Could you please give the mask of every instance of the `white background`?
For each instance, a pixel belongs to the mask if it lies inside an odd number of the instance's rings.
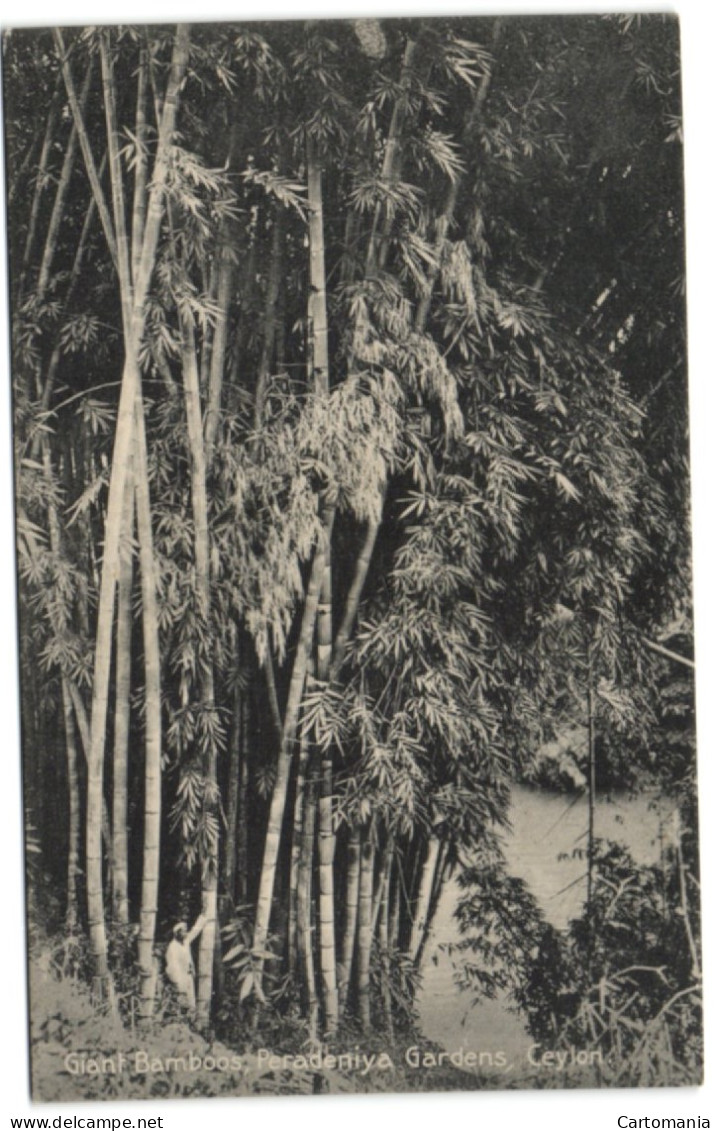
[[[677,11],[681,17],[685,131],[695,588],[704,932],[706,1061],[707,1083],[700,1089],[649,1091],[472,1093],[381,1097],[324,1097],[287,1100],[269,1098],[155,1103],[31,1105],[28,1096],[24,916],[21,849],[21,804],[16,647],[7,308],[4,247],[0,267],[0,623],[0,723],[4,734],[0,783],[0,833],[3,882],[0,886],[1,971],[0,997],[0,1126],[9,1127],[9,1115],[80,1115],[163,1116],[163,1131],[194,1131],[199,1123],[224,1131],[250,1124],[274,1131],[291,1124],[294,1130],[336,1128],[355,1131],[370,1124],[439,1129],[451,1122],[471,1131],[476,1128],[612,1130],[621,1116],[707,1116],[715,1128],[721,1120],[721,1070],[719,1024],[721,959],[715,949],[719,944],[719,740],[715,708],[721,700],[718,561],[719,465],[721,401],[719,247],[719,174],[721,43],[719,14],[712,0],[677,0],[677,4],[557,2],[553,4],[435,3],[397,0],[390,8],[362,1],[346,8],[315,0],[306,6],[265,0],[256,7],[222,0],[127,0],[126,4],[68,0],[63,7],[43,0],[25,0],[1,11],[3,24],[42,25],[85,23],[377,15],[386,17],[422,14],[495,14],[501,12]]]

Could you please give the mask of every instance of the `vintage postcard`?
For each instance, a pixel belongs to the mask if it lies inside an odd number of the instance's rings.
[[[230,1095],[677,1086],[701,1083],[703,1067],[685,315],[683,156],[678,19],[636,13],[12,28],[3,33],[3,85],[10,289],[32,1098],[47,1101]]]

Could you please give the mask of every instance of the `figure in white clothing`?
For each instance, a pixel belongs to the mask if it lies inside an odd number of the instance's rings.
[[[166,976],[175,987],[181,1002],[189,1011],[194,1012],[196,1004],[195,983],[195,969],[190,945],[200,933],[207,921],[202,913],[189,931],[186,922],[177,923],[173,928],[173,937],[166,950],[165,957]]]

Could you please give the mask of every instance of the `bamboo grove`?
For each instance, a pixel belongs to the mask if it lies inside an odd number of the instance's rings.
[[[232,1008],[255,1024],[268,1008],[297,1008],[313,1036],[331,1039],[345,1022],[391,1029],[415,982],[442,882],[461,861],[497,854],[511,783],[522,777],[536,748],[589,709],[597,730],[647,749],[663,661],[646,647],[688,612],[682,219],[676,25],[664,17],[584,19],[459,19],[97,28],[6,33],[4,57],[12,299],[23,724],[28,822],[61,897],[67,930],[88,934],[96,995],[115,1006],[117,932],[132,938],[140,1015],[149,1021],[157,1007],[163,946],[174,920],[205,915],[198,956],[197,1025],[203,1030]]]

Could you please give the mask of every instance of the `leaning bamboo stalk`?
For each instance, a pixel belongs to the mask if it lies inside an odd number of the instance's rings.
[[[138,274],[136,283],[135,306],[136,310],[144,304],[154,263],[155,255],[164,209],[164,188],[171,161],[171,148],[178,111],[180,91],[188,64],[190,49],[190,31],[188,25],[179,24],[177,29],[170,72],[158,132],[158,141],[140,255],[138,263]]]
[[[148,159],[146,146],[147,126],[146,106],[148,93],[148,52],[146,47],[140,47],[136,101],[135,138],[137,149],[135,161],[135,174],[133,196],[131,234],[131,271],[133,285],[137,285],[142,247],[142,239],[145,223],[147,199]]]
[[[77,756],[72,726],[70,703],[74,704],[80,737],[89,771],[89,737],[86,717],[80,712],[81,701],[78,693],[66,675],[61,673],[61,687],[63,706],[63,715],[65,719],[68,768],[68,785],[71,792],[70,809],[75,811],[79,822],[79,794],[77,790]],[[100,848],[102,866],[102,844],[108,853],[110,877],[112,883],[111,828],[105,798],[101,797],[97,835]],[[61,552],[60,523],[57,510],[51,500],[49,509],[50,544],[54,555]],[[75,880],[77,873],[78,848],[76,839],[75,843],[71,839],[68,864],[68,881],[72,877],[72,885],[68,897],[68,905],[75,894]],[[51,485],[52,479],[48,441],[44,436],[43,445],[43,464],[49,487],[49,497],[52,501]],[[75,865],[71,867],[71,857],[75,857]]]
[[[428,920],[430,904],[442,841],[437,836],[431,835],[428,841],[420,882],[408,951],[408,955],[412,962],[416,962],[418,957],[425,928]]]
[[[365,538],[356,562],[353,578],[347,594],[342,619],[334,641],[330,675],[331,682],[336,679],[343,662],[356,619],[361,598],[363,593],[380,527],[385,493],[384,489],[379,509],[379,517],[368,520]]]
[[[104,107],[105,111],[112,207],[117,258],[117,269],[119,277],[124,331],[126,338],[130,336],[133,306],[133,282],[131,274],[130,253],[127,229],[122,168],[117,135],[117,121],[116,88],[113,65],[108,48],[108,30],[101,31],[99,39]]]
[[[67,53],[65,48],[61,30],[54,27],[53,33],[73,119],[84,160],[86,171],[111,256],[117,267],[116,241],[112,221],[93,156],[88,131],[80,107]]]
[[[86,211],[68,282],[63,305],[63,315],[68,311],[80,278],[83,260],[88,243],[93,220],[95,215],[95,201],[91,194]],[[46,412],[49,408],[59,365],[62,355],[62,346],[59,340],[55,344],[48,365],[41,393],[41,411]],[[101,162],[100,171],[102,175],[107,159],[107,152]]]
[[[53,260],[57,246],[59,232],[66,205],[78,147],[78,135],[77,128],[73,122],[70,133],[57,186],[47,232],[38,276],[37,289],[38,297],[42,299],[48,287]],[[93,70],[92,59],[87,70],[80,96],[80,112],[84,115],[89,93]]]
[[[430,936],[433,923],[437,909],[446,875],[448,856],[448,842],[442,842],[436,867],[428,910],[416,959],[417,966],[421,969],[426,946]]]
[[[6,161],[8,176],[7,210],[9,211],[28,171],[35,157],[38,148],[42,149],[42,142],[39,134],[35,133],[32,138],[23,158],[19,165],[15,168],[10,167],[12,163],[10,160]],[[57,85],[58,90],[62,81],[61,76],[58,76]]]

